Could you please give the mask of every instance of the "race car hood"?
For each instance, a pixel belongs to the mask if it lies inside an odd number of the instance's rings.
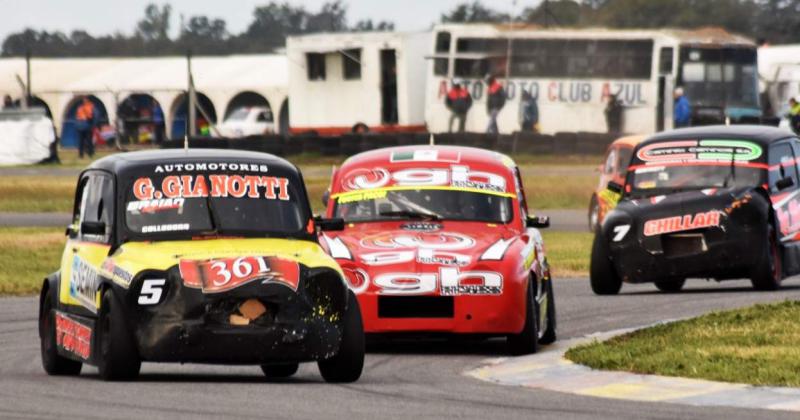
[[[519,233],[503,225],[474,222],[443,221],[439,222],[400,221],[390,222],[350,224],[343,233],[326,233],[322,240],[347,274],[352,287],[358,291],[362,286],[366,290],[371,279],[387,274],[407,274],[422,275],[427,273],[440,275],[442,269],[457,269],[459,273],[481,271],[502,272],[515,265],[502,264],[506,254],[513,246],[518,250]]]
[[[205,260],[268,256],[295,262],[310,268],[330,268],[342,274],[340,267],[331,257],[326,254],[318,244],[309,241],[280,239],[204,239],[188,241],[132,242],[122,244],[106,261],[102,266],[115,282],[130,283],[131,277],[144,270],[158,270],[165,271],[183,261],[201,261]]]

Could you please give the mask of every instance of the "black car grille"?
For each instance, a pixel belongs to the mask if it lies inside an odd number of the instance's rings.
[[[685,233],[681,234],[669,234],[661,236],[662,248],[665,256],[670,257],[676,257],[700,254],[708,250],[706,243],[705,238],[703,233]]]
[[[454,300],[452,296],[378,296],[378,317],[383,318],[452,318],[454,315]]]

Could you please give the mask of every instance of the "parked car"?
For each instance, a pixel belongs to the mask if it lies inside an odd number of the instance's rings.
[[[779,287],[783,278],[800,272],[800,183],[798,179],[798,160],[800,145],[797,137],[787,130],[763,126],[713,126],[675,130],[655,135],[637,145],[623,185],[610,181],[607,187],[621,196],[619,203],[604,219],[595,236],[592,252],[590,275],[593,292],[603,295],[618,293],[623,283],[654,283],[661,291],[676,292],[681,290],[687,278],[711,278],[718,280],[749,278],[754,288],[760,290],[773,290]]]
[[[346,223],[345,231],[324,233],[320,242],[341,265],[360,302],[366,332],[372,334],[417,333],[444,333],[507,337],[511,353],[519,354],[536,352],[539,343],[552,343],[556,337],[556,315],[551,273],[539,228],[549,226],[548,218],[530,216],[518,167],[510,158],[495,152],[466,147],[413,146],[382,149],[363,153],[350,157],[333,175],[327,206],[327,217],[343,218]]]
[[[223,123],[217,126],[218,131],[223,137],[234,138],[238,138],[252,136],[266,135],[275,133],[275,127],[273,115],[271,111],[268,107],[243,107],[235,110],[225,119]]]
[[[615,207],[619,196],[608,189],[607,186],[610,181],[620,184],[623,184],[632,155],[633,149],[636,145],[646,138],[646,136],[640,135],[621,137],[608,146],[603,162],[598,169],[600,173],[598,186],[590,200],[588,215],[588,222],[590,231],[594,232],[602,222],[608,212]]]
[[[203,150],[162,150],[117,154],[96,161],[79,175],[74,210],[60,269],[45,279],[40,294],[39,329],[43,367],[51,375],[77,375],[83,363],[97,365],[101,377],[107,380],[133,379],[138,375],[142,361],[260,365],[266,376],[283,377],[296,373],[299,362],[316,361],[326,382],[347,382],[359,379],[364,360],[364,336],[358,301],[348,289],[340,267],[317,244],[318,229],[342,229],[342,222],[312,218],[302,177],[296,167],[282,159],[262,153],[207,149]]]

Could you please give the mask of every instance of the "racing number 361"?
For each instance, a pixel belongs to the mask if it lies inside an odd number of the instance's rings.
[[[208,279],[214,287],[219,287],[227,285],[232,279],[241,280],[245,280],[249,278],[254,274],[260,275],[271,272],[265,257],[243,257],[233,260],[220,260],[212,262],[210,266],[213,275]]]

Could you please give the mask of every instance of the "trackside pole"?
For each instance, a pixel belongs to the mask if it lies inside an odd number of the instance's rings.
[[[434,134],[432,133],[430,133],[429,141],[429,145],[433,146],[435,145],[435,141]]]

